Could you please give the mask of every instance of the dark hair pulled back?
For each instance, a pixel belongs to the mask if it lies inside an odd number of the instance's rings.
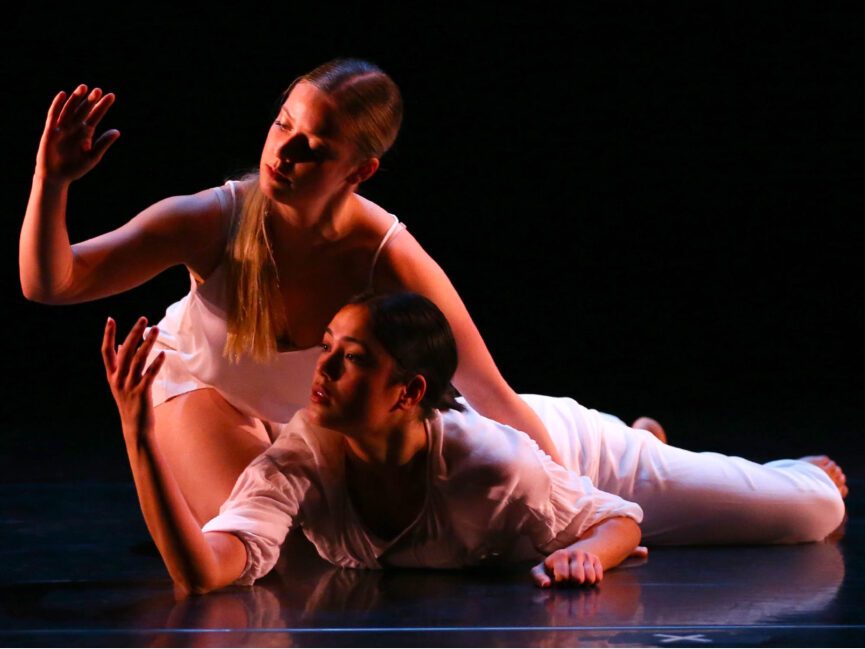
[[[432,301],[418,294],[409,292],[401,292],[385,295],[362,295],[352,299],[350,303],[365,306],[368,310],[373,335],[395,361],[396,369],[392,379],[403,383],[420,374],[427,382],[427,390],[420,404],[425,417],[430,417],[434,409],[443,410],[454,409],[462,412],[465,408],[456,400],[457,394],[451,383],[458,361],[456,345],[451,328],[444,315]]]

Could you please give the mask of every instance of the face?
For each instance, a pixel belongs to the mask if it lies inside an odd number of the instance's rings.
[[[362,162],[354,144],[343,137],[340,116],[332,99],[310,83],[300,82],[294,88],[282,106],[269,131],[260,162],[260,185],[264,194],[276,202],[286,204],[298,209],[315,209],[324,205],[336,194],[351,186],[353,178]]]
[[[395,366],[394,361],[375,339],[370,329],[368,309],[361,305],[349,305],[338,312],[325,332],[311,392],[307,416],[314,423],[353,436],[384,430],[399,417],[397,405],[405,388],[405,384],[391,382]]]

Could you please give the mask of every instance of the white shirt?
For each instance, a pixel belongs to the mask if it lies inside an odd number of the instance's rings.
[[[233,532],[245,543],[248,562],[237,584],[249,585],[270,571],[278,559],[280,547],[287,533],[299,525],[323,558],[339,566],[356,568],[407,567],[456,568],[491,561],[518,561],[536,559],[575,542],[590,527],[608,518],[627,516],[640,523],[643,510],[637,505],[595,488],[588,477],[582,477],[557,465],[524,433],[488,419],[468,407],[467,412],[443,411],[426,422],[428,446],[425,501],[416,520],[390,541],[382,541],[368,531],[353,508],[345,483],[345,453],[342,435],[307,423],[302,410],[291,420],[273,446],[252,462],[239,478],[232,493],[216,517],[203,526],[203,532]]]

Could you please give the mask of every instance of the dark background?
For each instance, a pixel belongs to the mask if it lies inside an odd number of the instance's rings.
[[[518,391],[567,395],[627,418],[649,413],[664,422],[673,442],[686,448],[732,452],[761,460],[824,450],[849,467],[861,465],[863,215],[865,22],[853,5],[768,3],[698,3],[655,6],[568,2],[569,18],[559,6],[535,3],[518,10],[496,5],[339,6],[325,2],[306,9],[293,2],[259,9],[253,2],[218,11],[209,6],[118,5],[110,14],[26,3],[6,11],[2,46],[4,182],[4,360],[0,480],[110,479],[128,476],[117,420],[101,367],[99,344],[106,315],[114,315],[124,331],[140,313],[155,321],[189,286],[180,267],[127,294],[86,305],[51,308],[24,300],[17,279],[17,240],[45,114],[54,94],[82,82],[117,93],[117,101],[102,125],[123,132],[100,166],[71,189],[69,231],[77,241],[118,226],[158,199],[216,185],[256,163],[278,96],[294,77],[337,55],[370,58],[388,71],[403,89],[407,115],[398,143],[362,193],[398,215],[452,277],[506,377]]]

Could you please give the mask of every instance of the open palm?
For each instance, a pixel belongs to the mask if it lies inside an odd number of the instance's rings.
[[[101,89],[95,87],[88,95],[87,86],[82,84],[67,98],[65,91],[61,91],[55,96],[48,113],[37,156],[36,173],[47,179],[59,182],[70,182],[82,177],[98,164],[110,145],[119,138],[120,134],[116,129],[108,130],[94,140],[95,129],[115,100],[115,96],[110,93],[103,96]]]

